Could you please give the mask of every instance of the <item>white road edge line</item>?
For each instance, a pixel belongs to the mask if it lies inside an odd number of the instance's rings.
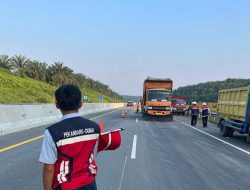
[[[127,162],[127,158],[129,157],[126,156],[123,168],[121,179],[120,181],[119,190],[121,190],[123,179],[125,171],[126,164]]]
[[[188,127],[200,132],[201,133],[202,133],[208,136],[221,142],[228,145],[229,146],[236,149],[249,155],[250,155],[250,152],[243,149],[230,143],[223,140],[210,134],[199,129],[193,127],[183,122],[181,122],[182,124],[188,126]],[[180,122],[179,120],[175,119],[173,120],[175,120],[179,122]]]
[[[131,155],[131,159],[136,159],[136,149],[137,139],[137,135],[134,135],[132,149]]]

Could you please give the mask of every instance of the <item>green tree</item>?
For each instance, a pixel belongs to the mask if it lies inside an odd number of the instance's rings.
[[[48,82],[49,82],[56,85],[64,84],[69,83],[73,83],[73,70],[68,67],[64,66],[62,62],[55,62],[54,64],[48,67],[48,73],[47,78]]]
[[[15,74],[17,74],[21,76],[26,76],[27,68],[28,63],[29,65],[30,60],[24,56],[20,55],[16,55],[14,56],[10,59],[12,70]]]
[[[8,55],[0,55],[0,67],[2,67],[2,68],[10,70],[11,68],[10,59]]]
[[[188,97],[190,101],[198,101],[215,102],[217,101],[219,90],[233,88],[242,87],[250,85],[250,79],[232,79],[230,78],[223,81],[212,81],[195,85],[191,85],[183,87],[180,87],[172,92],[174,93],[172,94],[177,95],[184,96]]]
[[[82,88],[87,87],[87,79],[85,75],[81,73],[77,73],[73,75],[73,79],[75,81],[73,83],[79,87]]]
[[[27,66],[27,76],[29,76],[31,78],[42,81],[46,81],[47,64],[45,63],[44,63],[34,60],[35,61],[30,61]]]

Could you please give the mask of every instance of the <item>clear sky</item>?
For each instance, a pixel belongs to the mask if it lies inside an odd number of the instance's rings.
[[[116,0],[35,0],[10,0],[6,1],[0,0],[0,54],[6,54],[10,55],[21,54],[31,58],[51,64],[56,61],[62,61],[76,72],[81,72],[95,79],[105,83],[120,94],[141,95],[143,81],[147,76],[158,77],[169,77],[173,79],[175,88],[191,84],[213,80],[223,80],[229,77],[242,78],[250,78],[250,0],[244,0],[133,0],[120,1]]]

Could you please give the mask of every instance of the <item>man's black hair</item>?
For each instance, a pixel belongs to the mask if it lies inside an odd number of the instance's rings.
[[[80,90],[77,86],[69,84],[65,84],[67,85],[62,85],[56,90],[55,95],[56,100],[58,105],[59,105],[60,109],[64,111],[69,111],[79,109],[81,105],[81,97],[82,95]]]

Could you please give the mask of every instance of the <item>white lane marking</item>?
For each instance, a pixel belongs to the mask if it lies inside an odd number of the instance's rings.
[[[138,118],[136,118],[136,124],[138,122]]]
[[[121,178],[119,188],[119,190],[121,190],[123,179],[125,171],[125,169],[127,161],[127,156],[126,156],[124,164]]]
[[[212,135],[197,128],[191,126],[183,122],[181,122],[182,124],[188,126],[188,127],[200,132],[201,133],[202,133],[208,136],[221,142],[224,144],[225,144],[240,151],[245,153],[249,155],[250,155],[250,152],[241,148],[230,143],[223,140]],[[179,120],[175,119],[173,120],[175,120],[179,122],[180,122]]]
[[[134,135],[133,143],[131,155],[131,159],[136,159],[136,149],[137,139],[137,135]]]
[[[118,109],[117,109],[113,111],[100,115],[92,118],[89,119],[92,120],[93,120],[98,118],[112,113],[120,110],[124,108],[120,108]]]

